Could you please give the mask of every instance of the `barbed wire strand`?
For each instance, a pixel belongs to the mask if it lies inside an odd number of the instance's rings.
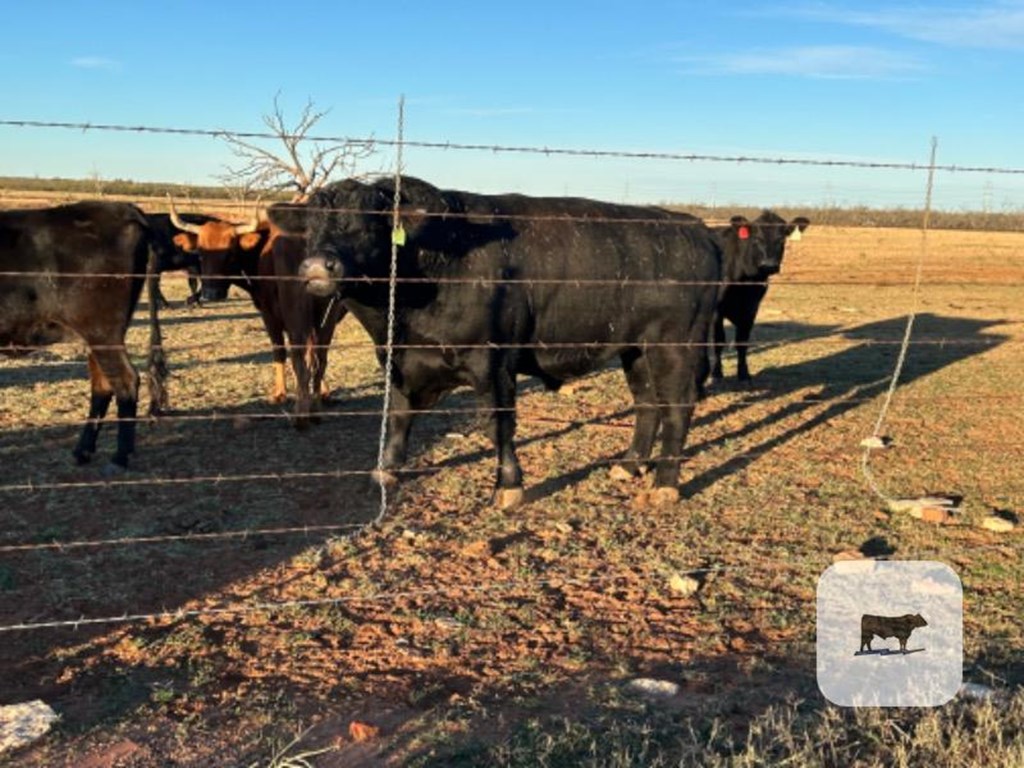
[[[282,409],[277,411],[195,414],[162,414],[158,416],[110,417],[104,420],[105,424],[132,422],[139,424],[206,423],[231,422],[241,424],[260,421],[288,421],[296,419],[294,413]],[[993,395],[974,393],[956,395],[904,396],[901,401],[909,403],[963,402],[967,400],[974,402],[1002,403],[1012,407],[1024,402],[1024,395]],[[69,415],[65,418],[40,420],[15,417],[3,420],[4,428],[23,426],[34,428],[81,427],[82,417]],[[844,403],[859,404],[877,402],[878,395],[848,398],[806,396],[785,404],[789,407]],[[378,418],[386,412],[382,408],[339,411],[320,411],[315,413],[315,418],[327,421],[354,418]],[[448,407],[431,409],[405,409],[404,413],[416,416],[473,416],[481,414],[480,409],[473,407]],[[582,419],[611,418],[616,414],[584,412],[572,417],[523,417],[522,423],[542,423],[547,419],[561,423],[574,423]],[[788,392],[766,392],[763,397],[726,400],[723,407],[744,406],[766,406],[775,404],[774,399]],[[701,405],[703,401],[668,403],[666,407],[687,407]],[[563,395],[559,403],[559,410],[564,411],[569,395]],[[487,408],[488,413],[499,413],[515,409]],[[998,442],[987,445],[1004,445]]]
[[[218,485],[231,483],[274,482],[281,483],[293,480],[339,480],[349,478],[375,478],[376,469],[322,471],[249,473],[235,475],[225,474],[171,478],[140,478],[36,483],[31,481],[0,485],[0,493],[17,493],[72,490],[93,490],[138,487],[180,486],[206,484]],[[443,464],[428,467],[396,468],[389,470],[393,475],[415,479],[421,476],[430,476],[451,470]],[[775,448],[752,450],[735,457],[735,460],[754,461],[766,456],[775,455]],[[972,440],[970,446],[1005,450],[1024,449],[1024,443],[978,443]],[[588,466],[596,467],[613,466],[621,462],[622,458],[607,458],[588,461]],[[659,457],[669,460],[692,461],[696,455],[685,452],[679,455]],[[842,458],[846,452],[824,453],[819,451],[818,455]],[[730,446],[722,445],[704,450],[728,451]],[[633,425],[613,425],[616,430],[631,430]],[[567,426],[575,423],[568,421]]]
[[[21,553],[37,551],[53,550],[64,553],[68,550],[133,545],[162,544],[181,542],[190,543],[237,539],[255,539],[279,536],[320,534],[361,529],[366,527],[362,524],[331,524],[268,528],[253,528],[227,531],[121,537],[102,539],[57,541],[0,545],[0,553]]]
[[[614,341],[559,342],[542,340],[530,342],[470,343],[394,343],[390,346],[396,350],[429,350],[442,351],[510,349],[536,350],[589,349],[626,349],[630,344]],[[753,352],[770,351],[784,345],[871,347],[904,346],[904,341],[897,339],[861,338],[842,336],[847,331],[838,331],[832,334],[781,337],[762,341],[745,342],[743,346]],[[960,347],[1011,347],[1024,345],[1024,339],[985,337],[952,336],[939,338],[910,340],[907,346],[931,348]],[[266,341],[219,341],[182,344],[155,344],[152,348],[174,353],[189,352],[213,349],[254,354],[269,354]],[[369,349],[385,352],[389,345],[366,340],[350,342],[333,341],[323,345],[303,345],[302,349],[344,352]],[[22,368],[71,366],[83,364],[84,360],[80,359],[40,360],[5,362],[0,368],[12,371]],[[684,341],[656,342],[644,342],[646,348],[715,348],[715,342]],[[55,345],[40,344],[36,345],[9,345],[4,347],[5,351],[20,354],[39,352],[52,352]],[[190,365],[200,362],[210,364],[236,362],[230,357],[205,357],[201,360],[186,358]],[[91,345],[89,350],[98,351],[104,350],[129,351],[126,344],[101,345]],[[85,356],[89,352],[83,348],[78,354]],[[75,342],[61,341],[56,344],[74,344]]]
[[[337,136],[306,136],[255,131],[243,131],[84,122],[34,120],[0,118],[0,127],[68,129],[84,132],[94,131],[192,136],[222,139],[229,138],[279,140],[302,139],[307,141],[386,146],[390,147],[538,155],[551,156],[661,160],[790,166],[837,167],[960,173],[980,173],[998,175],[1024,175],[1024,168],[1010,168],[994,166],[941,165],[894,161],[871,161],[824,158],[768,157],[697,153],[584,149],[578,148],[472,143],[448,141],[416,141],[398,137],[392,140],[369,137]]]
[[[0,633],[40,629],[77,628],[98,625],[169,621],[179,621],[189,618],[236,616],[264,612],[275,612],[300,608],[313,608],[350,603],[369,603],[414,598],[442,596],[453,590],[473,593],[522,589],[536,591],[567,586],[588,586],[622,579],[622,575],[605,573],[588,577],[550,576],[543,579],[514,579],[489,582],[485,584],[461,584],[454,586],[383,592],[360,596],[352,595],[302,600],[257,602],[231,606],[157,611],[148,613],[127,613],[115,616],[95,617],[82,617],[78,619],[19,623],[0,626]],[[676,572],[680,575],[704,575],[715,573],[751,571],[751,566],[707,566]]]
[[[478,276],[460,277],[420,277],[396,276],[396,283],[406,285],[467,285],[483,287],[510,285],[539,285],[610,286],[626,288],[689,287],[712,287],[753,286],[785,288],[796,286],[821,287],[900,287],[917,285],[926,286],[1024,287],[1024,266],[1020,276],[1002,280],[949,279],[920,281],[897,279],[874,280],[841,279],[819,280],[801,280],[785,277],[772,281],[760,280],[690,280],[667,277],[647,279],[619,278],[519,278]],[[69,279],[144,279],[145,273],[115,273],[67,272],[36,270],[0,270],[0,278]],[[247,275],[243,278],[250,282],[304,282],[307,278],[297,275]],[[367,284],[390,284],[391,276],[338,278],[338,283]],[[206,274],[203,279],[242,280],[240,274]]]
[[[910,348],[910,341],[920,302],[921,286],[924,265],[928,252],[928,237],[933,194],[938,140],[934,136],[931,141],[930,163],[926,186],[924,210],[921,229],[919,256],[917,262],[911,294],[911,307],[908,314],[902,343],[892,376],[869,442],[864,447],[861,460],[862,473],[873,493],[888,506],[895,500],[880,487],[870,468],[871,456],[881,438],[881,434]]]

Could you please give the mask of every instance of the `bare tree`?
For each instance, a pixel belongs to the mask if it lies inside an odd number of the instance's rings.
[[[269,149],[229,133],[222,136],[242,163],[237,166],[228,166],[225,173],[218,178],[243,199],[255,192],[292,190],[292,202],[301,202],[336,175],[353,176],[358,163],[375,153],[373,139],[326,142],[310,137],[310,132],[329,111],[316,111],[314,101],[308,100],[296,124],[290,127],[276,94],[274,99],[273,112],[263,115],[263,122],[284,148]]]

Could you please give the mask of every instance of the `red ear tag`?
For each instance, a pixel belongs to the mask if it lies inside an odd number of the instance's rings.
[[[738,236],[740,240],[745,240],[749,239],[750,233],[748,226],[741,226],[738,230]]]

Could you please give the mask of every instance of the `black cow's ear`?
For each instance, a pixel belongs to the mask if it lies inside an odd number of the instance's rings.
[[[799,229],[800,232],[804,232],[810,225],[810,221],[805,217],[801,216],[793,219],[791,223],[791,228]]]
[[[305,205],[288,203],[277,203],[270,206],[267,210],[267,215],[272,224],[288,234],[305,235],[307,229],[308,209]]]
[[[439,189],[425,181],[412,177],[403,177],[401,192],[402,211],[401,212],[402,224],[410,239],[417,239],[425,247],[436,247],[437,243],[431,243],[430,233],[435,222],[439,220],[439,214],[447,213],[449,209],[443,193]]]

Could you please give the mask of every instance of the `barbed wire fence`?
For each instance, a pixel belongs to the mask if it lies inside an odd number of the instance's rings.
[[[751,343],[749,349],[794,342],[899,348],[899,355],[894,373],[881,379],[889,385],[873,435],[877,437],[886,420],[907,352],[915,347],[983,347],[1024,342],[1010,339],[957,338],[913,339],[911,333],[918,308],[916,295],[922,286],[958,284],[1006,286],[1014,281],[945,281],[924,279],[924,267],[928,251],[926,238],[935,173],[965,173],[1016,176],[1024,175],[1024,169],[981,166],[936,164],[934,144],[930,163],[867,161],[690,153],[596,150],[560,147],[540,147],[456,142],[412,141],[404,138],[404,105],[400,105],[398,131],[394,140],[336,136],[305,137],[312,141],[366,143],[395,148],[397,152],[394,207],[388,212],[330,209],[336,211],[390,216],[396,232],[400,226],[399,188],[404,170],[401,152],[407,148],[460,152],[569,157],[597,159],[662,160],[685,163],[704,162],[741,165],[792,166],[898,171],[928,174],[921,247],[917,257],[914,277],[904,280],[775,280],[772,285],[828,287],[847,285],[911,288],[913,302],[902,339],[813,336],[783,337],[763,344]],[[384,407],[321,415],[331,420],[371,416],[382,418],[377,469],[274,473],[241,473],[230,475],[131,478],[118,480],[36,483],[31,481],[0,484],[0,494],[141,486],[192,486],[205,483],[331,479],[371,476],[380,470],[388,410],[388,389],[391,377],[385,373]],[[0,546],[0,554],[40,551],[65,552],[117,546],[136,546],[237,539],[254,537],[322,534],[359,535],[369,524],[282,526],[245,530],[158,536],[129,536],[75,541],[25,542]],[[0,626],[0,632],[183,619],[336,604],[349,598],[327,598],[320,600],[261,602],[192,610],[127,612],[118,615],[22,622]],[[221,138],[228,135],[246,139],[280,139],[277,134],[184,128],[22,120],[0,120],[0,126],[25,129],[48,129]],[[640,224],[665,225],[663,218],[576,217],[554,214],[534,216],[494,216],[512,221],[551,221],[576,225]],[[393,351],[433,346],[394,343],[394,308],[396,284],[416,280],[397,276],[395,269],[398,240],[393,247],[391,276],[381,279],[389,288],[391,297],[387,344],[380,347],[363,341],[362,346],[384,351],[390,362]],[[501,590],[507,588],[539,588],[555,582],[588,584],[615,579],[614,573],[574,580],[571,575],[548,579],[466,586],[467,591]],[[589,426],[629,429],[631,424],[608,421],[625,413],[585,414]],[[223,420],[232,417],[212,413],[169,415],[161,419],[186,423]],[[580,417],[536,416],[518,418],[521,423],[559,424],[580,423]],[[552,284],[560,281],[502,279],[493,281],[451,278],[449,282],[487,285],[498,283]],[[208,344],[164,345],[175,351],[233,348],[234,342],[217,341]],[[439,593],[434,589],[385,592],[358,600],[387,600],[405,595]],[[993,402],[1018,403],[1024,395],[982,394],[976,397]],[[52,278],[65,276],[49,272],[36,273],[15,271],[0,273],[0,280],[34,275]],[[406,478],[438,473],[439,468],[391,470]],[[847,394],[843,403],[877,403],[878,395]],[[421,412],[443,415],[468,415],[476,409],[444,408]],[[582,290],[593,285],[617,285],[619,281],[573,280],[572,284]],[[387,508],[387,491],[382,485],[381,512],[371,524],[380,523]],[[658,280],[650,283],[651,290],[667,284],[701,285],[694,282]],[[259,419],[290,418],[286,413],[270,412],[249,415]],[[127,278],[131,275],[121,274],[72,275],[76,278]],[[836,403],[835,396],[802,401],[807,405]],[[297,276],[262,277],[250,276],[251,280],[299,280]],[[35,361],[34,365],[60,366],[74,364],[64,361]],[[862,466],[875,493],[879,490],[869,473],[865,453]],[[517,346],[551,348],[575,346],[551,343]],[[772,449],[744,454],[751,459],[772,454]],[[467,349],[491,348],[490,344],[458,345]],[[72,422],[51,420],[32,424],[38,426]],[[705,573],[716,568],[695,568],[684,573]],[[764,398],[742,398],[739,403],[757,403]],[[39,351],[44,347],[20,347],[19,352]],[[630,287],[645,287],[633,280]],[[584,346],[601,347],[599,341]],[[906,402],[914,402],[914,396],[908,394]],[[216,363],[223,359],[219,357],[207,362]],[[995,440],[992,445],[1008,446]],[[598,464],[614,464],[611,459]]]

